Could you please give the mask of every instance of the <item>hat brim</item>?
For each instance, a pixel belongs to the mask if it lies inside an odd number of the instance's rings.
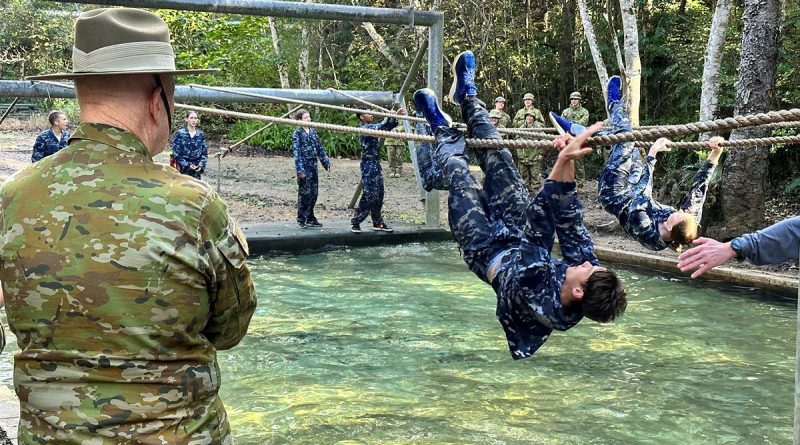
[[[25,80],[71,80],[88,77],[108,76],[117,75],[144,74],[157,74],[180,75],[186,75],[210,73],[215,73],[221,70],[213,68],[211,69],[172,70],[152,70],[130,71],[97,72],[75,73],[58,73],[45,75],[29,76],[25,77]]]

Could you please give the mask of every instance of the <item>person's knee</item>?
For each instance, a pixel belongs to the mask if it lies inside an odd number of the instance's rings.
[[[451,156],[447,161],[445,168],[447,173],[449,174],[455,171],[466,170],[468,171],[468,163],[463,157],[459,156]]]

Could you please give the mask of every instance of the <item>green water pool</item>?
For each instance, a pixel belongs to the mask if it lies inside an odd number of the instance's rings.
[[[222,397],[226,404],[237,444],[671,444],[790,444],[793,430],[795,303],[748,289],[717,289],[668,274],[621,270],[629,295],[628,311],[620,321],[605,326],[586,320],[567,332],[554,334],[533,358],[516,362],[510,358],[500,325],[494,317],[494,292],[469,272],[452,243],[440,243],[337,251],[311,255],[262,258],[251,262],[260,302],[248,335],[238,347],[218,354],[223,376]],[[10,385],[13,342],[0,359],[0,382]]]

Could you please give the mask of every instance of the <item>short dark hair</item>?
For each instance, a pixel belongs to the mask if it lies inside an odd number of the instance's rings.
[[[626,293],[621,282],[613,270],[606,269],[596,271],[588,278],[581,304],[581,310],[583,315],[595,321],[602,323],[607,323],[622,315],[625,311],[627,304]]]
[[[671,247],[677,251],[680,252],[684,246],[690,245],[694,240],[698,238],[699,225],[697,223],[696,218],[692,215],[688,215],[688,217],[673,226],[670,235],[672,242]]]
[[[52,110],[48,115],[48,120],[51,126],[53,126],[60,115],[66,116],[67,115],[63,112],[56,110]]]
[[[307,109],[301,108],[295,112],[295,120],[301,120],[304,114],[310,114]]]

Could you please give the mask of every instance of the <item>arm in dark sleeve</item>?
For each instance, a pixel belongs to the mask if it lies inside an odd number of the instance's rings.
[[[526,219],[523,243],[531,245],[526,248],[520,249],[524,264],[531,264],[539,262],[549,262],[556,230],[556,213],[554,196],[558,196],[566,187],[567,183],[563,183],[547,180],[544,186],[533,199],[526,209]]]
[[[314,130],[314,136],[316,140],[317,155],[324,168],[328,169],[330,165],[330,161],[319,137],[318,133]]]
[[[399,123],[397,119],[391,118],[386,118],[381,122],[379,123],[375,129],[385,131],[390,131],[395,128],[398,124]]]
[[[256,308],[256,296],[254,287],[246,261],[248,250],[246,239],[233,218],[228,215],[226,205],[215,191],[212,191],[212,197],[201,218],[201,240],[211,268],[209,275],[208,287],[210,294],[210,305],[209,318],[202,332],[217,349],[229,349],[238,344],[247,332],[250,320]]]
[[[37,137],[34,144],[33,149],[31,160],[33,163],[45,157],[45,152],[46,143],[43,136],[40,133]]]
[[[648,197],[652,197],[652,189],[653,185],[652,180],[652,176],[655,166],[656,161],[655,157],[647,156],[644,163],[645,165],[640,180],[634,187],[635,195],[643,195]],[[634,150],[638,150],[635,147]]]
[[[715,169],[716,164],[706,160],[698,171],[693,180],[692,186],[687,194],[683,198],[679,208],[694,215],[698,223],[701,221],[703,206],[706,198],[707,190]]]
[[[208,161],[208,146],[203,133],[199,131],[199,135],[200,140],[198,142],[201,146],[201,155],[200,160],[198,164],[201,173],[204,172]]]
[[[190,165],[186,157],[183,137],[181,135],[180,131],[176,132],[173,138],[172,149],[172,153],[176,161],[182,168],[186,168]]]
[[[591,237],[583,222],[584,209],[575,190],[575,182],[570,183],[557,183],[564,184],[562,193],[554,197],[554,205],[556,225],[556,231],[559,241],[560,250],[565,261],[572,266],[588,261],[593,264],[597,264],[598,260],[593,251],[593,245]]]
[[[305,173],[301,153],[302,148],[301,133],[303,130],[302,128],[298,128],[293,134],[292,139],[292,144],[294,155],[294,160],[297,174]]]
[[[746,234],[738,238],[742,246],[741,253],[742,259],[748,260],[757,265],[773,264],[798,258],[800,246],[800,215],[780,222],[754,233]]]

